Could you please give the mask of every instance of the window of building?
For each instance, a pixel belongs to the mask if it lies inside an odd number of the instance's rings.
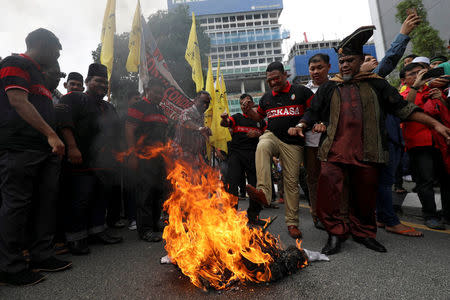
[[[240,45],[240,50],[247,50],[248,49],[247,45],[243,44],[245,45]]]
[[[245,16],[246,20],[252,20],[253,19],[253,15],[251,14],[249,14]]]
[[[281,43],[279,42],[273,42],[273,47],[276,48],[281,46]]]
[[[222,22],[224,22],[224,23],[229,21],[228,17],[222,17]]]
[[[217,48],[213,47],[211,49],[211,53],[217,52]]]
[[[262,16],[263,19],[267,19],[268,18],[268,14],[267,13],[263,13]]]
[[[230,28],[236,28],[236,24],[235,23],[231,23],[230,26]]]
[[[214,26],[208,26],[209,31],[210,30],[214,30]]]
[[[224,59],[225,58],[224,54],[220,54],[219,57],[220,59]]]
[[[234,61],[234,65],[236,66],[240,66],[240,61],[238,60],[236,61]]]
[[[273,57],[269,57],[268,59],[267,57],[267,63],[270,63],[274,61]]]
[[[213,60],[217,59],[217,55],[213,55],[212,54],[211,59],[215,59]]]
[[[255,22],[255,24],[254,22],[255,26],[261,26],[261,22]]]
[[[269,23],[269,21],[263,21],[263,25],[268,25]]]
[[[228,59],[232,58],[232,54],[226,54],[226,58]]]
[[[249,54],[252,58],[252,56],[256,56],[256,52],[250,52]]]
[[[261,19],[261,15],[259,14],[255,14],[254,17],[254,19]]]
[[[276,18],[277,17],[277,13],[270,13],[270,17],[272,18]]]
[[[228,24],[224,24],[223,27],[224,28],[226,29],[230,27],[229,26]]]
[[[221,22],[221,18],[215,18],[215,22],[217,23]]]
[[[241,63],[243,65],[248,65],[249,64],[249,60],[242,60]]]
[[[216,29],[222,29],[222,25],[216,25]]]
[[[224,51],[224,47],[218,47],[218,52],[223,52]]]
[[[272,47],[272,43],[265,43],[265,48],[271,48]]]
[[[228,66],[233,66],[233,62],[231,61],[227,61],[226,64]]]
[[[233,58],[238,58],[239,57],[239,53],[233,53]]]
[[[258,51],[258,56],[261,56],[265,54],[265,52],[263,51]]]
[[[232,50],[235,51],[239,50],[238,49],[238,47],[239,46],[236,45],[232,46]]]
[[[278,20],[272,20],[271,19],[270,24],[278,24]]]
[[[245,24],[243,23],[238,23],[237,26],[240,27],[245,27]]]
[[[273,53],[276,54],[280,54],[281,53],[281,49],[276,49],[276,51],[275,49]]]
[[[256,49],[256,45],[254,44],[250,44],[249,46],[249,50],[253,50]]]
[[[267,50],[266,53],[266,55],[272,55],[272,50]]]
[[[262,58],[258,59],[258,61],[260,64],[264,64],[266,61],[266,59],[265,58]]]
[[[230,16],[229,19],[230,22],[232,22],[236,21],[236,17],[234,16]]]
[[[244,16],[243,15],[239,15],[238,17],[237,15],[237,21],[243,21],[244,20]]]
[[[257,64],[257,59],[251,59],[250,62],[250,64]]]
[[[258,49],[263,49],[264,48],[264,44],[260,43],[258,43],[257,46]]]
[[[246,25],[247,27],[254,26],[254,23],[252,22],[247,22]]]
[[[206,24],[207,23],[207,19],[200,19],[200,24]]]
[[[212,65],[213,68],[216,68],[218,64],[217,62],[213,62]]]
[[[230,46],[225,46],[225,51],[227,52],[231,51],[232,47]]]
[[[248,52],[242,52],[241,55],[241,57],[248,57]]]
[[[208,22],[209,24],[213,24],[214,22],[214,18],[208,18]]]

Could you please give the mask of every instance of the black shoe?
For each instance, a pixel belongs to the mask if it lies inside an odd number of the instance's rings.
[[[361,244],[370,249],[379,252],[387,252],[387,249],[381,244],[373,238],[365,238],[361,237],[353,236],[354,241]]]
[[[248,222],[248,226],[249,225],[264,227],[266,224],[266,222],[262,220],[257,217],[255,218],[249,218]]]
[[[143,240],[147,242],[160,242],[162,239],[162,234],[159,232],[147,231],[146,233],[139,237]]]
[[[30,264],[30,269],[34,272],[56,272],[65,270],[71,268],[72,264],[72,262],[60,260],[54,257],[50,257],[40,262],[33,262],[33,260]]]
[[[36,284],[44,280],[45,280],[45,276],[42,274],[37,272],[33,272],[27,269],[28,270],[24,270],[17,273],[12,273],[0,272],[0,285],[26,286],[28,286]]]
[[[321,251],[322,254],[328,255],[332,255],[337,253],[340,252],[341,248],[341,242],[339,238],[337,236],[333,235],[329,235],[328,238],[326,245],[325,245]]]
[[[322,224],[320,220],[316,220],[315,222],[314,220],[314,225],[317,229],[321,230],[325,230],[325,228],[323,224]]]
[[[90,253],[90,249],[89,249],[87,240],[86,238],[80,240],[68,242],[69,251],[74,255],[86,255]]]
[[[428,228],[438,230],[444,230],[446,229],[444,223],[440,220],[442,219],[435,217],[431,217],[433,218],[428,218],[424,223]]]
[[[122,237],[115,237],[111,236],[105,232],[101,232],[101,233],[96,234],[89,237],[91,243],[101,243],[105,245],[115,244],[120,243],[124,240],[123,239]]]

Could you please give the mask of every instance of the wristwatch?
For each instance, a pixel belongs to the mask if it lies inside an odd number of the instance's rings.
[[[303,129],[305,127],[304,123],[300,123],[296,125],[295,128],[299,128]]]

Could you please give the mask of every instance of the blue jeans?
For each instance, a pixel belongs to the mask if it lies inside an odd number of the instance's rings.
[[[393,209],[392,198],[392,186],[395,181],[395,173],[397,169],[400,162],[402,152],[402,148],[388,141],[389,159],[388,164],[383,167],[380,172],[379,183],[376,207],[377,221],[383,223],[387,226],[391,227],[400,224],[399,220]]]

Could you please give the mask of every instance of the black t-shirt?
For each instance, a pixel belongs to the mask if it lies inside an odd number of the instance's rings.
[[[264,120],[260,121],[255,121],[240,113],[237,113],[230,117],[229,118],[231,122],[231,128],[233,133],[232,138],[230,145],[231,150],[247,150],[256,151],[256,149],[259,139],[258,137],[254,138],[247,137],[247,133],[250,131],[255,130],[263,133],[266,127],[266,123]]]
[[[294,127],[298,124],[306,109],[308,100],[314,96],[311,90],[301,85],[291,85],[289,82],[285,89],[278,93],[271,91],[264,94],[260,101],[258,108],[258,113],[263,117],[268,117],[268,125],[267,129],[272,132],[282,141],[288,144],[302,145],[305,141],[297,136],[289,136],[288,131],[289,127]]]
[[[14,89],[19,89],[28,93],[28,100],[36,109],[45,121],[52,127],[54,127],[55,115],[52,99],[52,94],[44,85],[44,77],[41,71],[41,66],[25,54],[6,57],[0,64],[0,149],[19,150],[27,150],[50,151],[51,149],[45,136],[21,118],[10,104],[6,91]]]
[[[83,164],[75,167],[80,169],[89,168],[109,168],[117,166],[117,161],[114,156],[114,151],[120,151],[120,120],[114,107],[109,103],[103,100],[99,100],[92,97],[85,93],[77,92],[72,92],[63,96],[56,107],[58,126],[61,128],[71,128],[78,147],[82,155],[83,160]]]
[[[136,141],[139,141],[139,139],[144,138],[143,143],[146,145],[151,145],[157,142],[165,143],[167,139],[168,118],[164,114],[160,106],[151,102],[147,99],[143,97],[142,101],[136,103],[128,109],[127,122],[133,123],[137,125],[136,132],[135,130]]]

